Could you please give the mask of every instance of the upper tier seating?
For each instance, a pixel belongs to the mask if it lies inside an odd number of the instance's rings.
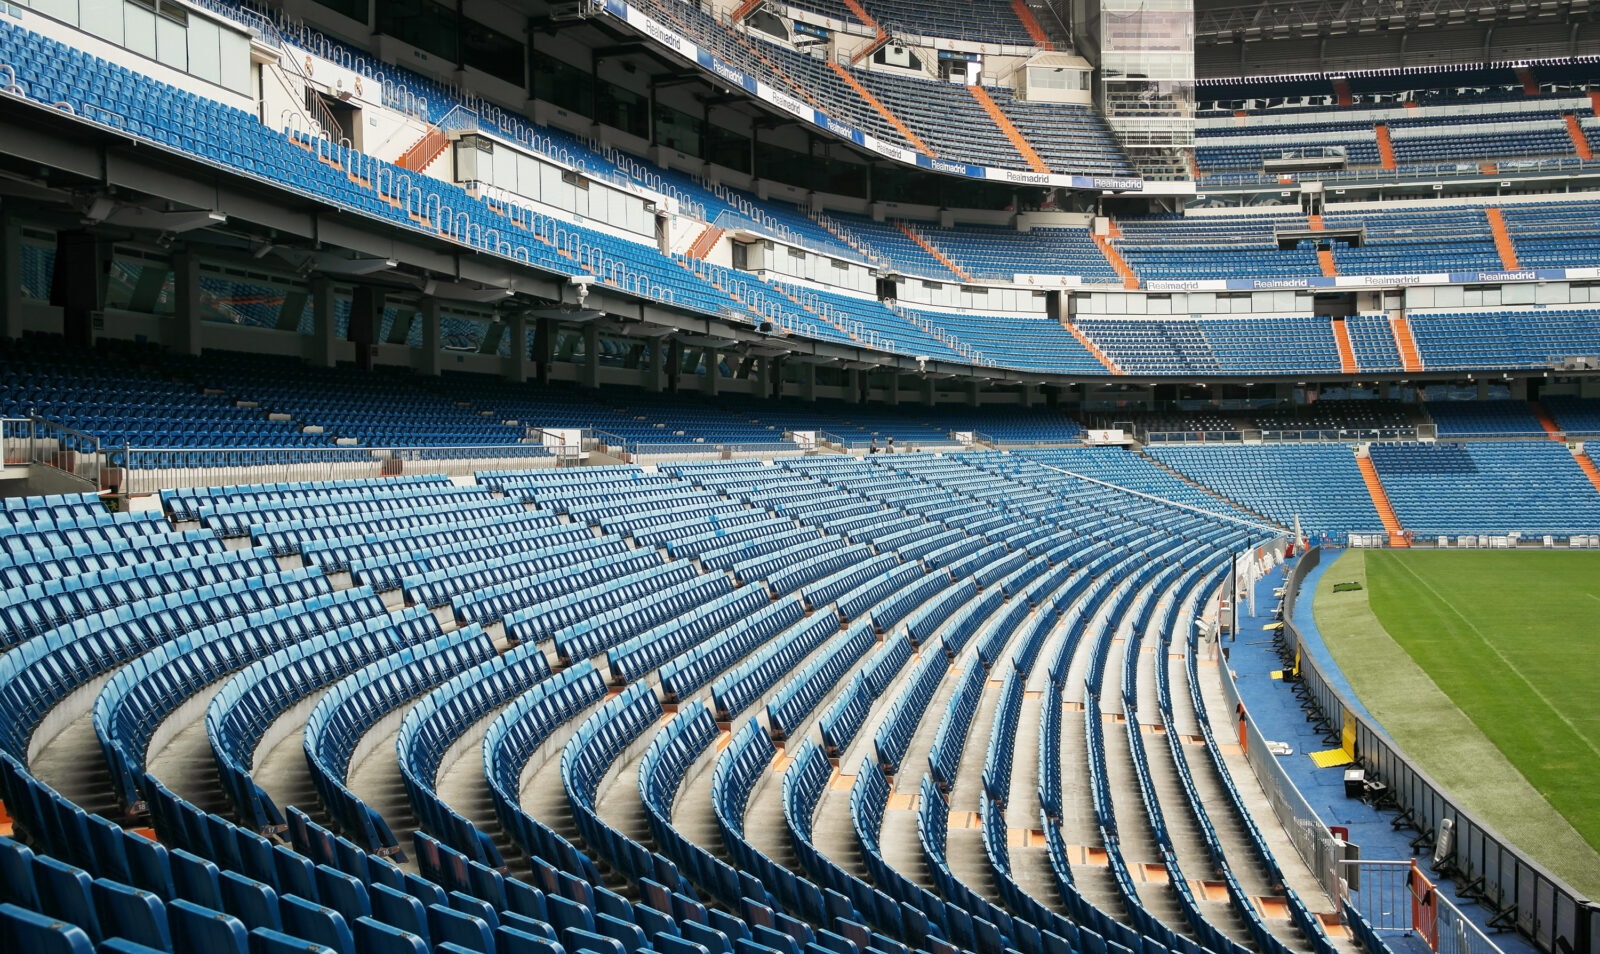
[[[1077,275],[1090,282],[1121,283],[1121,278],[1107,261],[1085,229],[1043,228],[1022,232],[1003,227],[963,226],[956,228],[938,227],[923,223],[907,223],[911,228],[974,279],[997,278],[1010,281],[1017,275]]]
[[[1550,396],[1541,398],[1541,403],[1567,435],[1600,435],[1600,401],[1590,398],[1578,398],[1567,396]]]
[[[1427,411],[1436,426],[1438,437],[1525,436],[1543,436],[1545,431],[1527,401],[1490,400],[1465,402],[1449,401],[1430,401],[1426,406]]]
[[[979,0],[954,8],[931,7],[902,0],[872,0],[861,5],[879,26],[896,36],[920,36],[966,40],[974,42],[999,43],[1033,47],[1037,44],[1006,0]],[[787,6],[814,12],[850,23],[860,23],[859,17],[844,4],[833,0],[788,0]]]
[[[1565,357],[1600,355],[1600,310],[1567,308],[1536,311],[1503,310],[1491,312],[1415,312],[1407,317],[1425,367],[1432,369],[1517,368],[1545,368]]]
[[[907,313],[942,329],[975,349],[987,359],[1002,366],[1033,370],[1055,370],[1071,373],[1099,374],[1105,369],[1060,322],[1043,317],[941,314],[907,309]]]
[[[1372,460],[1402,526],[1419,536],[1478,534],[1568,535],[1585,532],[1600,524],[1600,497],[1565,445],[1547,440],[1525,441],[1441,442],[1434,444],[1374,444],[1371,449]]]
[[[1318,105],[1233,111],[1216,110],[1198,121],[1196,159],[1203,178],[1221,183],[1277,182],[1280,172],[1266,172],[1264,163],[1286,157],[1337,155],[1343,157],[1343,168],[1335,171],[1297,170],[1287,173],[1301,179],[1337,179],[1446,171],[1464,174],[1486,174],[1539,164],[1582,165],[1565,117],[1575,116],[1580,134],[1590,147],[1600,143],[1600,124],[1585,93],[1573,89],[1528,96],[1519,90],[1514,94],[1457,101],[1419,91],[1379,102],[1354,106]],[[1385,168],[1377,126],[1385,127],[1392,146],[1393,168]]]
[[[651,244],[631,242],[515,206],[482,202],[447,183],[415,176],[339,145],[270,131],[247,114],[137,75],[4,21],[0,33],[9,40],[20,88],[35,101],[68,104],[81,115],[155,143],[408,229],[510,257],[556,274],[597,273],[604,285],[739,323],[766,318],[793,334],[979,365],[995,362],[981,345],[928,330],[971,321],[916,318],[854,299],[846,306],[830,293],[773,289],[729,268],[663,255]],[[1129,351],[1125,371],[1180,374],[1213,370],[1284,374],[1338,369],[1329,334],[1307,318],[1296,317],[1201,324],[1199,336],[1183,321],[1084,320],[1083,329],[1107,333],[1103,351]],[[1117,249],[1144,280],[1215,278],[1306,278],[1322,271],[1310,242],[1278,250],[1272,230],[1306,224],[1299,214],[1278,212],[1263,215],[1132,219],[1124,222]],[[1417,313],[1411,316],[1425,369],[1543,367],[1566,356],[1600,354],[1600,338],[1588,311],[1575,308],[1531,313]],[[1379,274],[1414,268],[1497,271],[1502,262],[1478,209],[1448,208],[1421,212],[1329,214],[1334,225],[1365,228],[1368,240],[1359,250],[1339,245],[1332,254],[1342,273]],[[435,435],[411,438],[370,417],[361,426],[330,411],[329,421],[253,422],[238,428],[234,444],[245,447],[351,438],[366,446],[414,442],[476,444],[500,441],[500,428],[441,408]],[[1512,238],[1535,265],[1600,263],[1595,203],[1505,206]],[[919,226],[956,266],[967,258],[978,274],[1003,270],[1004,249],[1025,247],[988,229],[971,232]],[[1096,282],[1114,277],[1078,229],[1054,231],[1032,262],[1019,257],[1014,268],[1040,268],[1059,253],[1058,268]],[[907,272],[950,280],[950,268],[895,226],[851,220],[890,250],[878,257],[907,263]],[[700,188],[732,213],[776,222],[782,229],[840,246],[843,240],[793,209],[766,211],[726,189]],[[1360,370],[1395,370],[1378,317],[1356,319],[1351,327]],[[207,300],[219,315],[261,325],[271,320],[261,305],[218,285]],[[446,317],[444,332],[457,347],[481,342],[487,322]],[[128,443],[184,443],[184,434],[163,430],[129,436]],[[1094,368],[1071,361],[1058,367],[1030,361],[1027,370],[1096,373]],[[601,341],[602,361],[621,364],[625,357],[609,337]],[[219,408],[220,421],[254,418],[251,408]],[[48,256],[24,254],[30,269],[48,268]],[[295,433],[295,424],[325,426],[324,434]],[[110,421],[93,425],[98,433],[119,433]],[[336,304],[335,322],[347,320],[348,305]],[[509,354],[512,342],[502,336],[500,353]],[[14,400],[12,414],[29,411]],[[683,190],[698,187],[678,177]]]
[[[1400,402],[1372,399],[1333,399],[1325,398],[1309,405],[1279,408],[1255,414],[1253,424],[1263,430],[1336,432],[1341,439],[1393,436],[1394,431],[1413,429],[1415,423],[1411,413]]]
[[[739,68],[782,89],[790,90],[833,118],[902,148],[915,149],[915,145],[822,60],[761,38],[760,32],[735,33],[696,7],[645,0],[640,6]],[[937,154],[952,161],[990,163],[1006,168],[1025,170],[1030,168],[1003,134],[962,87],[930,80],[917,80],[846,66],[848,74],[871,90],[893,112],[906,107],[913,115],[896,117],[920,135],[925,130],[931,140],[953,144],[948,151],[928,142]],[[990,93],[1054,172],[1088,175],[1130,175],[1131,168],[1101,117],[1086,108],[1022,104],[998,88]],[[960,125],[963,115],[972,123]]]

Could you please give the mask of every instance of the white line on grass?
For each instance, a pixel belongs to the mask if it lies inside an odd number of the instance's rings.
[[[1403,568],[1448,609],[1465,623],[1486,647],[1497,656],[1512,673],[1525,684],[1528,688],[1587,748],[1600,758],[1600,748],[1587,738],[1567,716],[1551,703],[1548,697],[1523,674],[1502,651],[1486,638],[1478,627],[1409,566],[1404,559],[1390,561]],[[1600,599],[1590,592],[1591,598]]]

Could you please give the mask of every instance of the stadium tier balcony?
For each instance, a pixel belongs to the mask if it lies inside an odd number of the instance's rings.
[[[1303,532],[1341,537],[1349,533],[1378,532],[1384,527],[1356,464],[1354,448],[1347,444],[1286,444],[1246,446],[1150,446],[1147,451],[1150,457],[1252,511],[1290,526],[1299,518]]]
[[[1511,400],[1490,400],[1486,401],[1429,401],[1425,408],[1436,426],[1438,437],[1520,437],[1543,436],[1546,432],[1528,402]]]
[[[973,278],[1000,277],[1010,281],[1017,275],[1077,275],[1089,282],[1121,283],[1121,279],[1093,242],[1086,228],[1038,228],[1022,233],[1010,228],[975,226],[941,227],[919,222],[907,222],[907,226]]]
[[[1371,458],[1402,526],[1419,536],[1520,533],[1527,536],[1553,535],[1562,539],[1600,524],[1600,498],[1565,444],[1544,439],[1533,441],[1504,441],[1373,444]]]

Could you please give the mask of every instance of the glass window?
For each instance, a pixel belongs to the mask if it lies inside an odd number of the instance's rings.
[[[368,23],[368,0],[314,0],[320,5],[362,23]]]

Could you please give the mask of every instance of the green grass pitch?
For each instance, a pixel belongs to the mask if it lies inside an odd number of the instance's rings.
[[[1469,789],[1462,801],[1475,813],[1510,837],[1524,814],[1537,815],[1526,802],[1540,796],[1588,843],[1589,854],[1600,847],[1600,585],[1600,553],[1576,551],[1401,551],[1349,553],[1351,570],[1364,561],[1365,599],[1379,627],[1340,625],[1336,611],[1323,632],[1352,685],[1389,731],[1409,754],[1450,789],[1452,777]],[[1406,725],[1408,716],[1428,713],[1420,697],[1430,692],[1429,679],[1447,706],[1453,704],[1531,785],[1512,785],[1508,779],[1474,778],[1474,772],[1492,772],[1499,759],[1472,759],[1470,746],[1446,755],[1438,739],[1429,742],[1425,727]],[[1343,561],[1325,574],[1317,595],[1319,629],[1326,610],[1355,609],[1361,593],[1330,594],[1331,582],[1350,578]],[[1558,851],[1544,863],[1576,880],[1591,880],[1566,868]],[[1549,845],[1522,843],[1522,848],[1544,861]],[[1410,660],[1392,654],[1396,645]]]

